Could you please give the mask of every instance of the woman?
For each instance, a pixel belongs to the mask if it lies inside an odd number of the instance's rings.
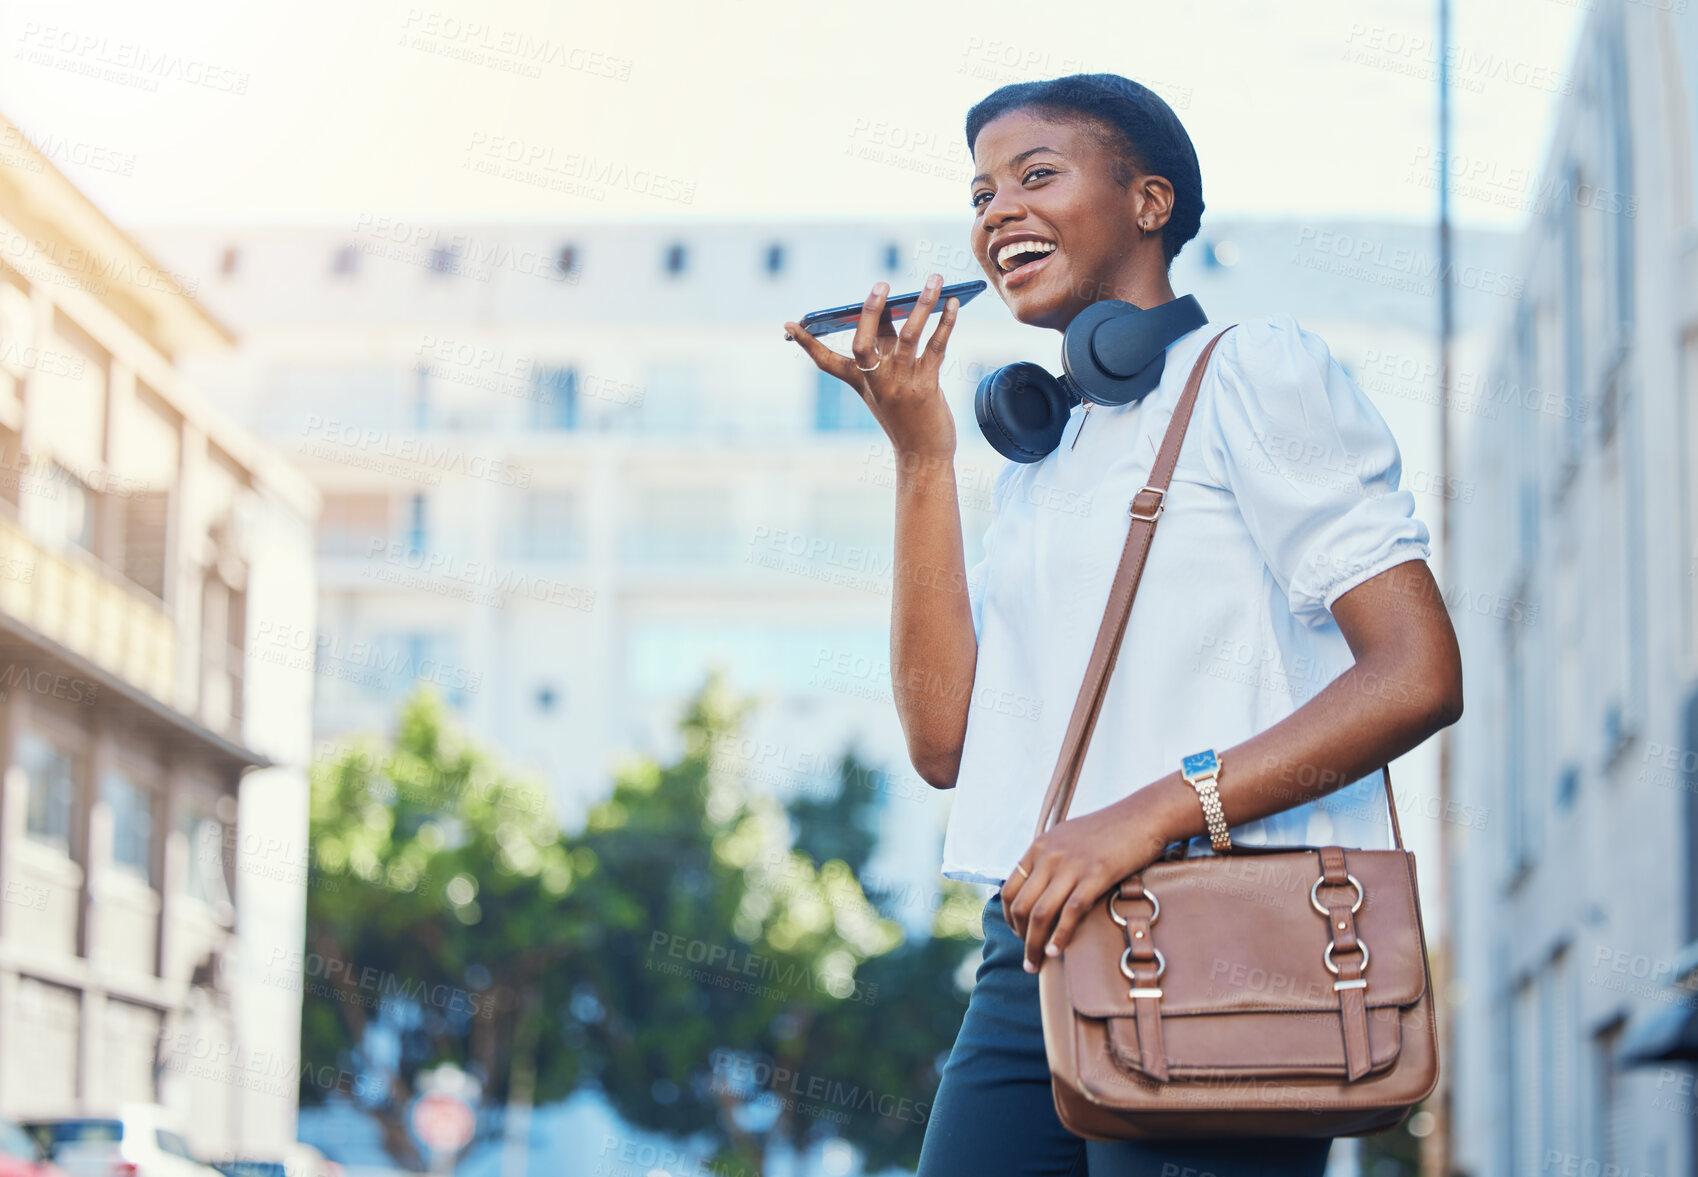
[[[942,279],[936,274],[899,333],[883,308],[884,282],[868,295],[848,358],[786,323],[816,364],[858,389],[898,454],[891,680],[914,768],[934,787],[957,789],[946,835],[944,874],[998,887],[984,909],[985,950],[962,1028],[944,1070],[923,1146],[920,1177],[978,1174],[1321,1174],[1331,1141],[1315,1139],[1087,1142],[1064,1130],[1053,1108],[1038,1005],[1037,968],[1065,946],[1082,913],[1120,879],[1152,863],[1173,843],[1210,853],[1202,800],[1178,771],[1182,757],[1219,748],[1218,801],[1238,843],[1380,847],[1392,845],[1378,768],[1457,719],[1462,711],[1460,652],[1426,560],[1429,535],[1399,483],[1400,454],[1382,418],[1317,338],[1286,316],[1241,322],[1222,337],[1206,371],[1068,820],[1030,839],[1130,525],[1122,505],[1146,482],[1163,431],[1196,358],[1225,325],[1208,323],[1169,344],[1159,386],[1130,405],[1075,407],[1059,447],[1037,463],[1005,465],[997,481],[984,561],[966,572],[953,465],[956,433],[937,378],[959,305],[951,299],[925,347],[919,341]],[[1062,331],[1088,304],[1112,297],[1146,309],[1176,298],[1167,277],[1173,258],[1198,229],[1203,205],[1197,155],[1173,111],[1148,89],[1117,75],[1078,75],[1000,88],[968,112],[973,254],[1017,320]],[[996,707],[1012,691],[1036,706]]]

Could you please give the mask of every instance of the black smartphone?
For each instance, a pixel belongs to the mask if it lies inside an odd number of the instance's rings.
[[[863,302],[807,313],[800,321],[800,325],[815,337],[852,328],[857,325],[865,304]],[[985,280],[972,280],[942,287],[934,308],[934,313],[943,309],[950,297],[957,298],[963,306],[988,287]],[[917,291],[885,300],[893,322],[900,322],[906,319],[918,301],[921,292]],[[786,339],[794,338],[787,334]]]

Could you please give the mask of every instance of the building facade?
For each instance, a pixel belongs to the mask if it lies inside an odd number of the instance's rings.
[[[0,1060],[0,1115],[10,1118],[111,1113],[126,1101],[161,1104],[175,1114],[189,1147],[204,1155],[293,1141],[298,1087],[300,980],[267,969],[299,949],[304,923],[306,796],[312,674],[251,659],[253,628],[263,622],[312,627],[315,603],[311,535],[319,498],[309,483],[184,381],[176,360],[184,352],[229,346],[231,335],[192,298],[193,281],[169,271],[111,223],[9,124],[0,119],[0,522]]]
[[[1456,729],[1453,801],[1489,821],[1447,824],[1451,869],[1446,885],[1456,979],[1441,1015],[1451,1031],[1452,1172],[1472,1175],[1698,1173],[1692,1072],[1674,1061],[1638,1066],[1624,1047],[1644,1022],[1691,998],[1676,986],[1697,938],[1694,684],[1698,684],[1698,420],[1693,400],[1698,373],[1698,149],[1698,14],[1685,5],[1603,1],[1590,8],[1542,170],[1515,182],[1531,213],[1515,266],[1525,277],[1525,297],[1499,314],[1489,349],[1489,383],[1520,409],[1473,421],[1458,472],[1480,486],[1480,508],[1454,511],[1454,576],[1502,606],[1456,616],[1466,662],[1466,715]]]

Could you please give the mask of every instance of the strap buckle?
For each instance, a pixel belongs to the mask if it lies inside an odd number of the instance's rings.
[[[1323,964],[1336,976],[1340,975],[1339,965],[1333,960],[1333,954],[1337,948],[1336,941],[1329,938],[1329,942],[1323,954]],[[1358,938],[1356,947],[1360,948],[1362,955],[1361,972],[1365,973],[1369,960],[1369,954],[1366,942]],[[1335,989],[1366,987],[1366,979],[1361,979],[1360,984],[1350,981],[1335,982]]]
[[[1107,898],[1107,907],[1110,917],[1116,924],[1124,929],[1129,926],[1126,917],[1120,914],[1115,907],[1115,899],[1130,900],[1123,891],[1124,879]],[[1159,918],[1161,907],[1154,893],[1145,888],[1141,893],[1141,897],[1148,900],[1153,907],[1148,923],[1152,926]]]
[[[1159,984],[1147,986],[1140,985],[1134,972],[1130,944],[1121,956],[1120,968],[1124,976],[1133,982],[1133,986],[1128,992],[1129,998],[1161,998],[1163,994]],[[1152,946],[1158,969],[1153,980],[1158,983],[1166,967],[1165,959],[1160,951]]]
[[[1346,873],[1346,880],[1356,890],[1356,897],[1351,908],[1351,913],[1355,914],[1362,906],[1365,896],[1365,892],[1359,880],[1354,875]],[[1322,906],[1318,898],[1318,888],[1327,881],[1324,875],[1317,877],[1311,888],[1310,898],[1313,906],[1324,917],[1331,917],[1328,909]]]
[[[1146,484],[1130,501],[1129,506],[1130,514],[1132,519],[1151,521],[1155,520],[1164,510],[1166,489]],[[1158,498],[1153,512],[1146,514],[1139,514],[1137,507],[1137,497],[1147,492],[1153,492]]]

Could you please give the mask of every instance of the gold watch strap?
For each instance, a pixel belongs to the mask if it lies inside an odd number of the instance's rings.
[[[1199,798],[1213,849],[1218,852],[1230,849],[1232,845],[1228,826],[1218,793],[1217,780],[1224,758],[1214,753],[1214,763],[1205,774],[1193,776],[1182,768],[1182,776],[1193,787]]]

